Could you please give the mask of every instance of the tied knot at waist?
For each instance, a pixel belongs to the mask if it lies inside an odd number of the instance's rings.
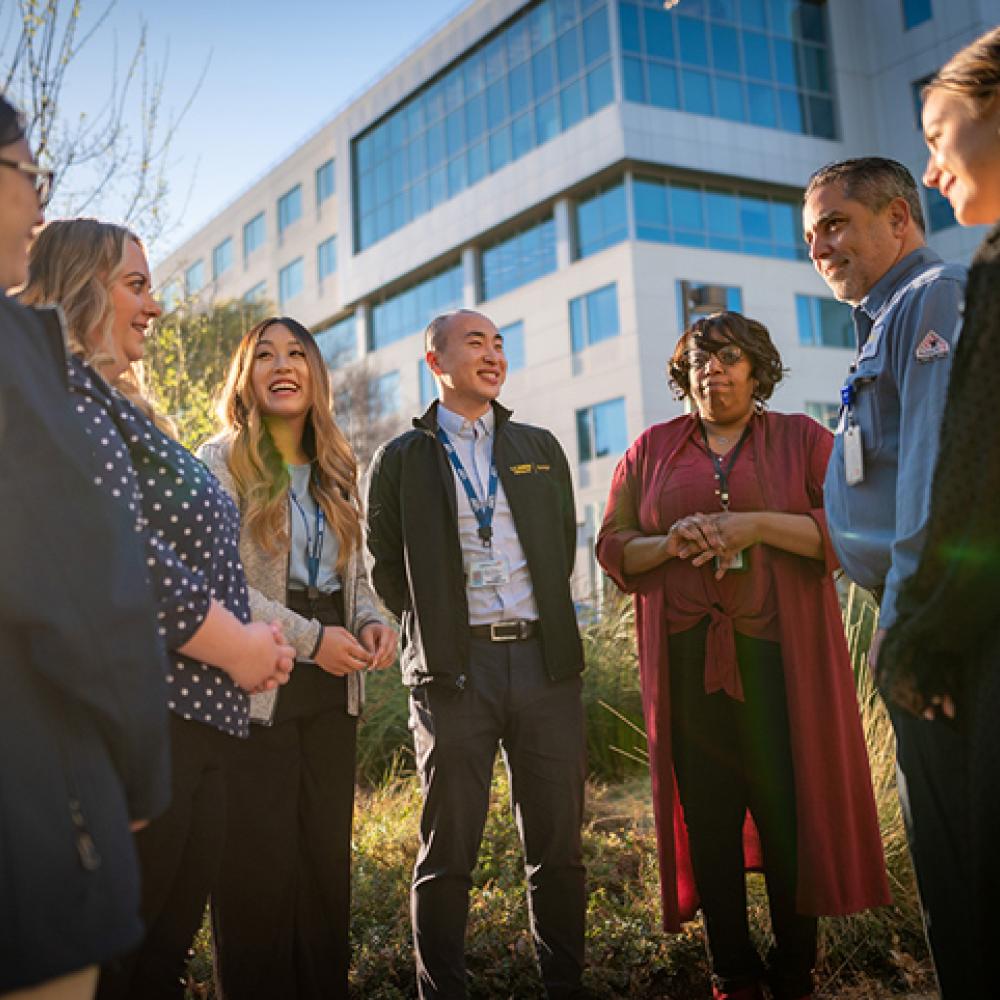
[[[705,693],[710,694],[720,691],[737,701],[744,701],[743,688],[736,651],[735,629],[732,616],[728,614],[716,603],[707,608],[710,621],[706,639],[705,660]]]

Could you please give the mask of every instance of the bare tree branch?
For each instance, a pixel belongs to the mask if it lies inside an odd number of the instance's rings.
[[[12,4],[0,3],[0,76],[5,94],[25,112],[29,139],[40,161],[56,170],[55,212],[70,215],[113,209],[115,218],[137,230],[148,243],[154,243],[174,221],[165,217],[170,149],[178,128],[203,85],[210,61],[210,54],[177,113],[165,113],[170,48],[160,64],[150,57],[147,24],[139,19],[139,38],[120,71],[117,36],[105,43],[110,51],[106,98],[98,106],[76,113],[67,110],[66,101],[82,50],[113,29],[109,21],[117,0],[97,5],[91,22],[81,20],[86,0],[17,0]]]

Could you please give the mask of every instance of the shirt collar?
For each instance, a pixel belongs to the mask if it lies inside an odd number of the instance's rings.
[[[463,436],[472,436],[474,425],[479,433],[491,437],[495,428],[495,414],[491,406],[485,414],[473,422],[439,403],[437,410],[438,425],[450,435]]]
[[[888,270],[872,287],[856,308],[862,310],[870,319],[875,320],[890,300],[897,289],[918,271],[922,271],[928,265],[941,262],[941,258],[928,247],[924,246],[913,251]]]

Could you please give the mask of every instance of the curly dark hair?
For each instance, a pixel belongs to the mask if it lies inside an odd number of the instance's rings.
[[[780,355],[773,343],[766,326],[737,312],[724,311],[701,318],[690,325],[677,342],[668,365],[668,383],[677,400],[691,399],[690,370],[686,357],[690,339],[698,348],[711,350],[726,342],[739,346],[750,359],[752,369],[751,373],[756,385],[753,395],[756,405],[762,408],[788,370],[782,364]]]

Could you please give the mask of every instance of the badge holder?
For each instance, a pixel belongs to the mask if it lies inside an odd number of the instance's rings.
[[[717,555],[713,557],[713,563],[715,571],[724,570],[727,572],[733,572],[744,571],[748,569],[749,553],[747,550],[742,550],[730,556],[724,558]]]

